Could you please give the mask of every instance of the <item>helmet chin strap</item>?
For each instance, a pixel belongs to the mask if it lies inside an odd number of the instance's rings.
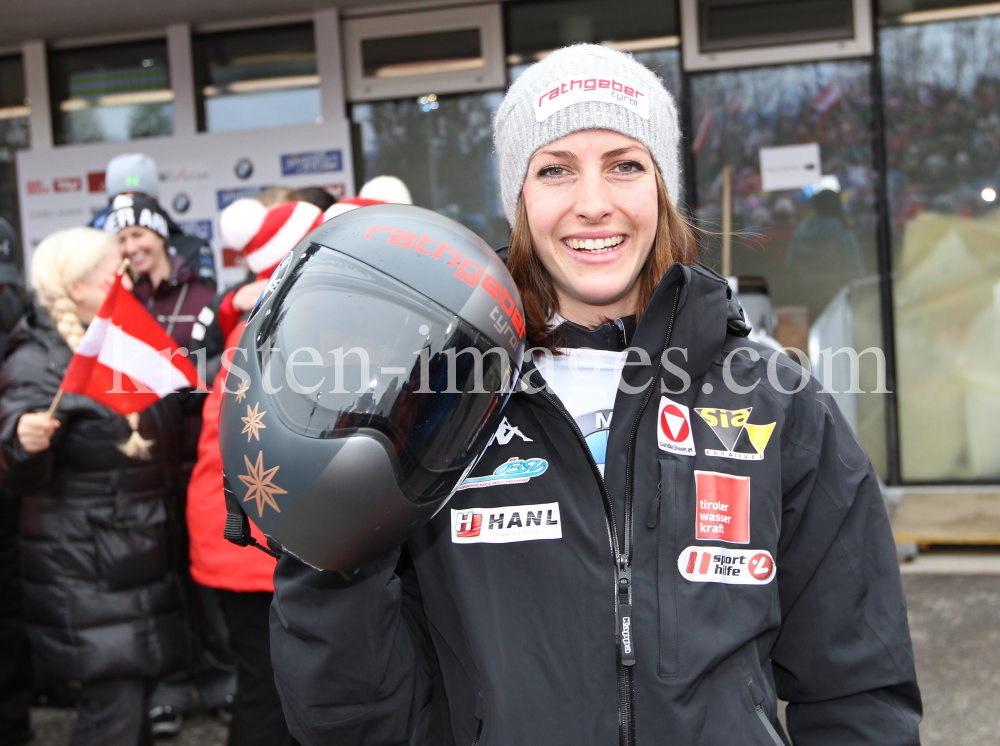
[[[619,352],[627,349],[634,335],[636,327],[636,318],[634,314],[603,323],[593,329],[564,319],[554,332],[560,348],[586,348]]]
[[[252,535],[249,520],[238,501],[229,484],[228,480],[224,475],[224,490],[227,512],[227,516],[223,533],[225,539],[241,547],[252,546],[277,559],[282,555],[259,543]]]

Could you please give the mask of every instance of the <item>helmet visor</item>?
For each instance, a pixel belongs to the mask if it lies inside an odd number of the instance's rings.
[[[257,360],[269,398],[287,428],[312,438],[340,438],[363,432],[376,437],[387,447],[401,489],[413,501],[437,499],[450,493],[481,452],[491,417],[509,393],[517,367],[506,352],[452,313],[398,281],[333,249],[314,245],[305,252],[278,289],[255,338]]]

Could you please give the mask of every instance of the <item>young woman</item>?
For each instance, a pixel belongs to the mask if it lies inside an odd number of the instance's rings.
[[[627,55],[588,44],[557,51],[524,73],[509,90],[494,120],[502,200],[513,229],[508,264],[524,303],[529,340],[536,348],[496,435],[460,492],[400,550],[362,569],[350,581],[283,557],[276,566],[271,645],[276,678],[293,735],[307,744],[679,744],[780,746],[776,698],[788,700],[788,730],[797,745],[844,744],[915,745],[921,709],[894,546],[876,479],[867,456],[831,399],[791,361],[745,339],[748,329],[724,279],[694,264],[693,240],[674,207],[680,186],[677,109],[657,78]],[[505,481],[511,460],[534,465]]]
[[[150,681],[180,665],[185,633],[178,583],[170,559],[170,528],[177,523],[175,494],[178,487],[180,412],[172,396],[142,412],[137,430],[146,441],[145,454],[126,448],[132,430],[125,417],[84,396],[65,394],[54,417],[46,415],[72,355],[112,286],[121,257],[116,240],[93,228],[74,228],[48,236],[33,253],[30,271],[36,301],[13,331],[0,378],[0,454],[4,489],[22,497],[21,541],[27,622],[36,675],[42,682],[79,682],[82,688],[71,740],[72,746],[153,743],[145,706]]]

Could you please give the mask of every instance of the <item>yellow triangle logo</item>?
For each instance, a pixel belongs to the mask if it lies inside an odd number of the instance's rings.
[[[757,425],[746,423],[744,426],[752,444],[758,453],[762,455],[776,424],[776,421],[765,425]]]

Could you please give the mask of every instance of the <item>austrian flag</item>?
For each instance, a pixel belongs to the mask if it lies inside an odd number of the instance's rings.
[[[89,326],[70,363],[62,383],[62,391],[85,395],[124,415],[141,411],[174,391],[189,387],[198,387],[200,383],[196,370],[180,349],[132,294],[122,288],[122,271],[118,275],[98,313]]]

